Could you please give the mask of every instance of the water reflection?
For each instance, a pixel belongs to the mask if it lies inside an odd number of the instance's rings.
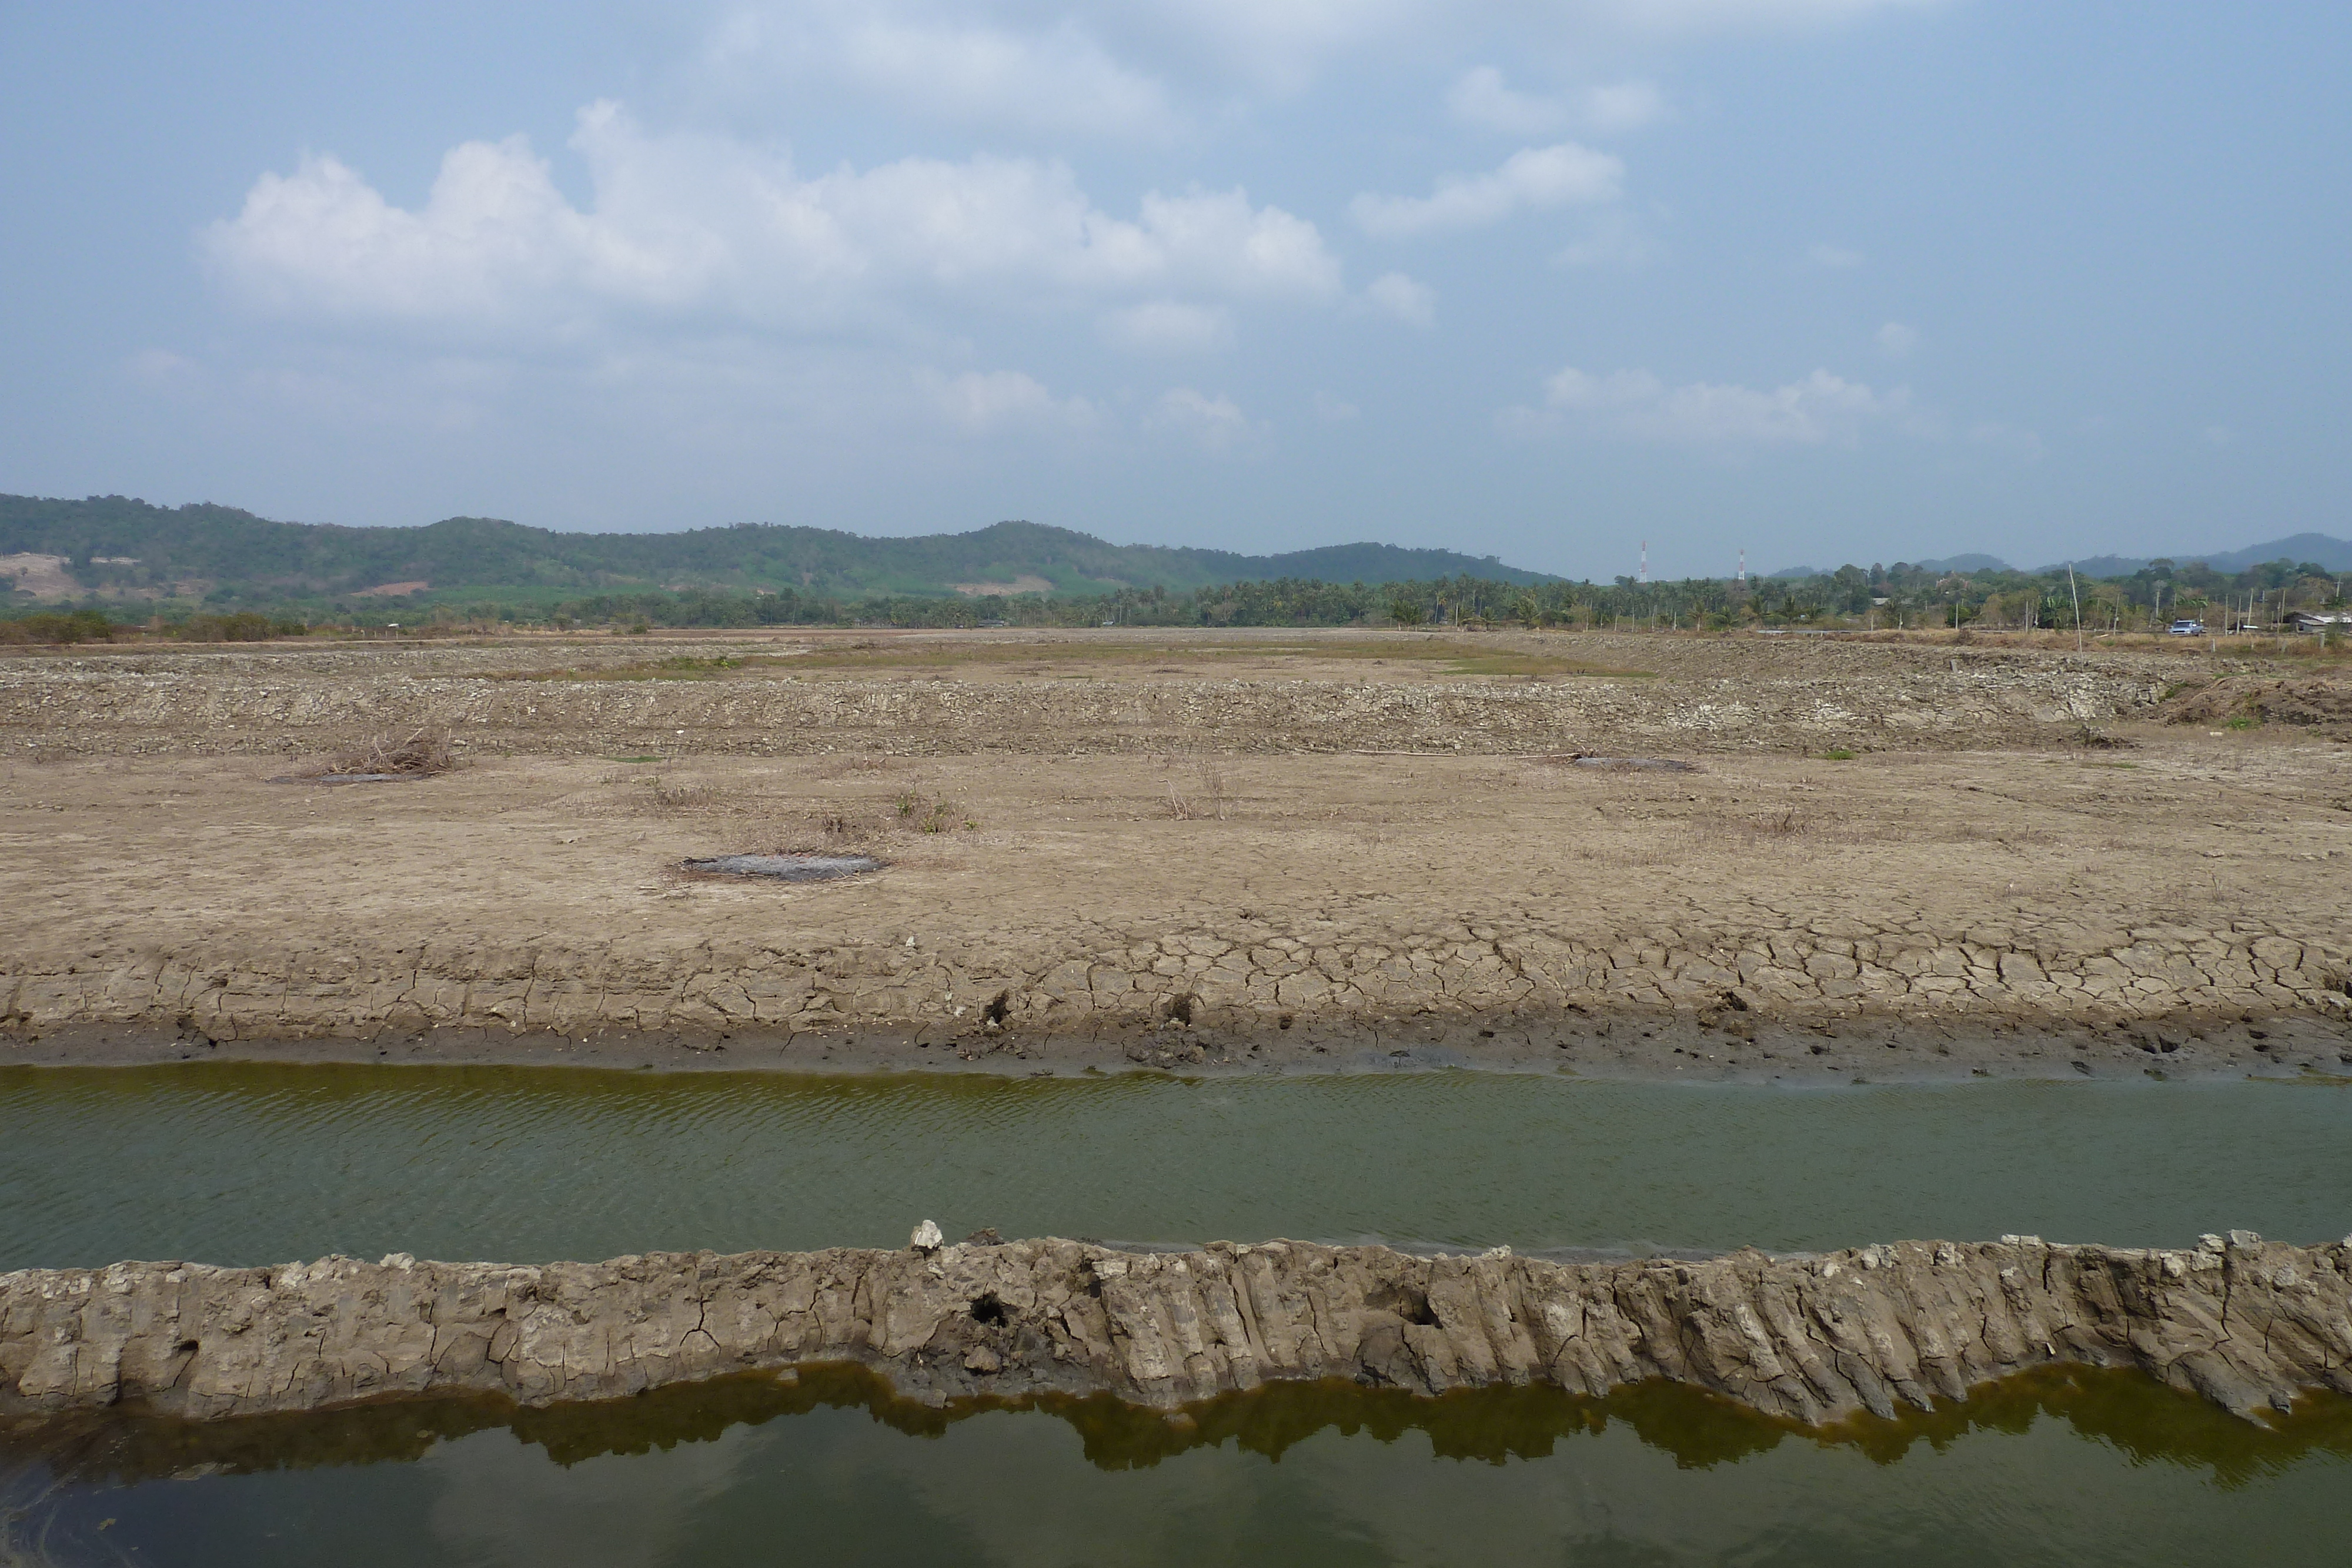
[[[896,1398],[868,1373],[815,1368],[793,1384],[745,1376],[597,1406],[524,1412],[483,1400],[438,1399],[199,1426],[120,1414],[8,1434],[0,1462],[0,1563],[166,1562],[253,1568],[299,1564],[998,1563],[1402,1563],[1809,1564],[2341,1563],[2352,1550],[2341,1499],[2352,1472],[2352,1400],[2319,1400],[2263,1431],[2134,1375],[2070,1369],[2018,1380],[1934,1414],[1808,1433],[1663,1384],[1593,1401],[1545,1390],[1486,1390],[1426,1400],[1342,1384],[1283,1385],[1166,1416],[1097,1398],[929,1408]]]
[[[437,1445],[499,1429],[562,1466],[715,1441],[732,1429],[822,1411],[857,1411],[907,1437],[936,1438],[973,1419],[1021,1411],[1054,1417],[1076,1432],[1085,1462],[1104,1472],[1147,1469],[1201,1448],[1228,1448],[1277,1461],[1299,1444],[1327,1433],[1391,1444],[1418,1433],[1435,1458],[1500,1464],[1550,1457],[1561,1441],[1622,1426],[1686,1470],[1736,1462],[1790,1442],[1849,1449],[1883,1467],[1978,1432],[2022,1434],[2045,1418],[2111,1445],[2137,1461],[2196,1468],[2230,1488],[2316,1453],[2352,1458],[2352,1398],[2316,1394],[2263,1427],[2131,1371],[2056,1366],[2021,1375],[1937,1409],[1810,1429],[1766,1416],[1699,1390],[1659,1381],[1618,1390],[1601,1400],[1544,1387],[1462,1389],[1432,1398],[1334,1379],[1278,1383],[1164,1412],[1099,1396],[963,1400],[939,1406],[899,1397],[877,1374],[846,1363],[663,1387],[630,1398],[530,1409],[491,1396],[412,1396],[318,1412],[194,1422],[124,1408],[0,1425],[0,1458],[86,1485],[423,1460]]]

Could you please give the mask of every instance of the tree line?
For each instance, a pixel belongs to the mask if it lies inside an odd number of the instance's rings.
[[[513,626],[622,629],[869,625],[914,628],[1442,625],[1729,630],[1742,627],[2065,629],[2147,631],[2177,614],[2217,618],[2216,626],[2274,624],[2291,611],[2343,607],[2346,583],[2312,562],[2273,561],[2232,574],[2158,559],[2127,577],[2070,580],[2064,572],[1942,571],[1905,563],[1750,580],[1697,578],[1659,582],[1515,581],[1469,575],[1372,584],[1288,577],[1178,589],[1127,588],[1106,593],[984,595],[877,594],[857,598],[786,588],[772,591],[697,588],[600,592],[549,601],[488,596],[382,600],[362,611],[346,602],[203,610],[119,620],[129,607],[110,601],[0,616],[0,641],[68,643],[147,635],[184,640],[250,641],[320,632],[427,633]]]

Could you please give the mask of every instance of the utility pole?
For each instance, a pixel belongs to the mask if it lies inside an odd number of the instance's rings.
[[[2068,562],[2068,570],[2070,591],[2077,629],[2078,654],[2084,651],[2084,642],[2080,599],[2074,571],[2071,562]]]

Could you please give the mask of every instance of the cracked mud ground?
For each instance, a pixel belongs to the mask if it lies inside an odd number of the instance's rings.
[[[467,647],[151,653],[10,661],[0,670],[1,1017],[19,1061],[220,1052],[1070,1071],[1088,1066],[1379,1068],[1465,1063],[1652,1075],[2352,1072],[2343,877],[2352,853],[2346,747],[2318,730],[2156,723],[2184,664],[2154,656],[1734,639],[1328,636],[1268,635],[538,642]],[[324,788],[265,781],[362,733],[424,721],[450,725],[470,764],[415,783]],[[789,888],[680,876],[686,856],[778,849],[859,850],[891,862],[874,877]],[[1689,773],[1580,767],[1576,753],[1685,758]]]

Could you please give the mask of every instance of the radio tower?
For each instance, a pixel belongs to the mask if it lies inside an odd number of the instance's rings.
[[[1745,558],[1744,546],[1739,551],[1737,582],[1744,587],[1746,580]]]
[[[1643,540],[1641,546],[1638,582],[1646,585],[1650,580],[1648,571],[1646,540]]]

